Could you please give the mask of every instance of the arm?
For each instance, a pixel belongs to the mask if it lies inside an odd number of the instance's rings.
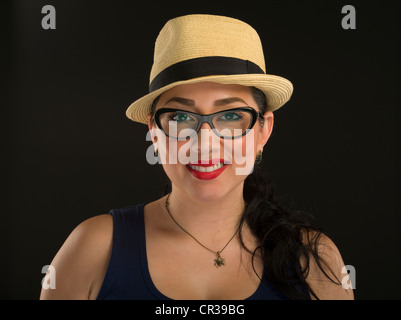
[[[56,273],[56,289],[42,289],[40,299],[46,300],[53,299],[80,299],[78,300],[96,299],[98,293],[102,284],[104,276],[106,272],[112,249],[113,221],[111,215],[100,215],[87,220],[74,229],[54,258],[51,264],[55,269]]]

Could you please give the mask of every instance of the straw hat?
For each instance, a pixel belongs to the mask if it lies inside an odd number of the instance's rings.
[[[221,16],[201,14],[194,14],[175,18],[167,22],[160,32],[156,40],[154,52],[154,62],[150,74],[149,93],[131,104],[126,111],[127,117],[134,121],[147,124],[147,115],[155,98],[169,89],[177,85],[209,81],[225,84],[236,84],[256,87],[265,93],[268,103],[268,110],[273,111],[278,109],[290,99],[293,89],[291,82],[284,78],[266,73],[264,56],[261,41],[256,31],[249,25],[237,19]]]

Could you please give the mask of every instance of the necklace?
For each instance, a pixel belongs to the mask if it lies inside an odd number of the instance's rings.
[[[174,218],[170,212],[168,208],[168,201],[171,194],[172,193],[169,193],[166,199],[165,203],[165,207],[167,212],[171,218],[180,229],[182,230],[192,238],[200,245],[204,248],[213,253],[217,255],[216,259],[214,259],[214,265],[217,269],[218,268],[225,265],[225,261],[226,260],[221,257],[222,250],[223,251],[233,239],[237,233],[238,232],[238,228],[230,239],[222,249],[218,251],[214,251],[205,246],[179,224]]]

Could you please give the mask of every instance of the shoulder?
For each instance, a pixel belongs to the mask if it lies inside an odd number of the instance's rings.
[[[41,299],[88,299],[93,297],[93,291],[99,290],[106,272],[112,249],[113,231],[113,221],[112,216],[108,214],[104,214],[86,220],[79,224],[70,234],[54,258],[51,264],[55,271],[56,277],[56,289],[42,289],[41,295]]]
[[[79,224],[71,233],[63,245],[62,249],[74,249],[74,253],[77,254],[78,253],[85,254],[85,256],[92,257],[92,253],[86,250],[90,250],[97,249],[104,250],[107,246],[112,241],[113,231],[113,217],[109,214],[103,214],[88,219]]]
[[[309,255],[309,266],[306,278],[307,282],[319,299],[324,300],[352,300],[354,297],[352,289],[343,286],[343,279],[347,274],[343,260],[339,250],[333,241],[326,234],[315,232],[305,232],[303,235],[303,242],[310,252]],[[301,260],[301,265],[303,269],[307,266],[307,260],[304,256]]]
[[[100,241],[104,240],[104,237],[112,235],[113,227],[113,220],[112,215],[108,214],[103,214],[88,219],[79,224],[73,231],[70,235],[80,238],[81,240],[92,241],[100,240]]]

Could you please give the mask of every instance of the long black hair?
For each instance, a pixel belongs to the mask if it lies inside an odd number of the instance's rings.
[[[318,297],[306,280],[310,269],[310,261],[312,257],[317,265],[330,281],[340,284],[328,265],[318,253],[319,240],[324,234],[323,230],[316,223],[312,215],[305,211],[291,209],[280,202],[275,193],[273,185],[263,167],[262,162],[254,165],[254,170],[244,181],[243,197],[247,205],[240,222],[239,237],[242,247],[252,254],[252,264],[256,255],[259,251],[263,261],[265,276],[277,289],[290,299],[301,300],[309,299],[311,294],[316,300]],[[259,246],[252,252],[244,244],[242,236],[242,228],[245,223],[259,242]],[[261,113],[264,114],[268,110],[266,96],[261,90],[251,86],[253,96]],[[161,168],[162,178],[165,182],[161,192],[163,197],[172,191],[171,181]],[[152,119],[160,96],[154,100],[151,110]],[[337,283],[329,276],[328,271],[336,278]],[[300,263],[302,258],[305,262],[302,268]],[[263,119],[259,119],[260,123],[264,126]],[[254,272],[261,279],[254,268]]]

